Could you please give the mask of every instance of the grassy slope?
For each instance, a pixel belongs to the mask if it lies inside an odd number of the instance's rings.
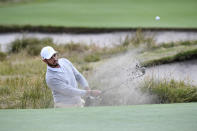
[[[197,111],[197,103],[192,103],[188,104],[183,104],[145,105],[130,106],[110,107],[102,107],[80,108],[56,109],[44,109],[31,110],[33,109],[25,110],[0,110],[0,124],[1,130],[6,131],[36,131],[41,131],[45,130],[50,131],[63,131],[67,130],[72,131],[118,131],[127,131],[131,130],[140,131],[185,131],[187,130],[192,131],[196,131],[197,127]]]
[[[157,49],[148,50],[140,54],[138,57],[142,63],[142,65],[148,66],[160,64],[173,62],[175,61],[186,60],[193,56],[191,55],[195,55],[197,54],[196,52],[197,48],[197,44],[188,45],[190,44],[186,45],[177,45],[173,47],[167,48],[161,47],[155,48]],[[188,56],[190,57],[187,57]]]
[[[38,25],[50,25],[57,26],[82,27],[182,27],[197,28],[197,11],[196,7],[197,1],[195,0],[164,0],[166,1],[160,0],[110,0],[72,0],[42,0],[42,2],[24,3],[10,5],[8,4],[5,5],[1,4],[0,7],[0,24],[4,24],[8,25],[12,24],[25,25],[23,24]],[[159,21],[155,21],[155,18],[158,14],[162,19]]]

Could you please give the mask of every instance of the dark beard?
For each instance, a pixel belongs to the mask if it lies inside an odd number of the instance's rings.
[[[54,65],[47,62],[48,66],[52,67],[53,68],[59,67],[59,63],[58,63]]]

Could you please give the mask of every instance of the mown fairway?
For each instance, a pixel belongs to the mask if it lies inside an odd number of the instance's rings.
[[[57,131],[133,131],[192,131],[196,131],[197,127],[197,111],[197,103],[192,103],[188,104],[174,104],[152,105],[146,105],[111,107],[103,107],[81,108],[53,109],[48,109],[42,110],[38,109],[14,110],[0,110],[0,126],[2,131]]]
[[[14,24],[21,25],[48,25],[57,26],[80,27],[172,27],[193,28],[197,28],[197,7],[196,9],[197,1],[195,0],[156,0],[42,0],[38,0],[35,2],[26,3],[10,4],[0,4],[0,25],[10,25]],[[155,16],[159,16],[162,18],[158,21],[155,21]]]

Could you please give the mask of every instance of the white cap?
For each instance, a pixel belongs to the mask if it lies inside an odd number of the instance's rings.
[[[43,47],[40,54],[43,60],[44,59],[50,59],[53,55],[57,53],[57,51],[56,51],[50,46],[45,46],[47,47]]]

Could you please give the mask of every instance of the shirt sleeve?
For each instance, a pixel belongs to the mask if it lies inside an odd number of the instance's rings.
[[[87,91],[76,88],[74,88],[71,86],[67,84],[67,83],[55,78],[52,79],[48,81],[47,80],[47,84],[49,87],[50,88],[53,90],[54,90],[62,94],[70,96],[83,96],[87,93],[85,92]]]
[[[83,88],[88,87],[89,87],[89,85],[87,81],[83,75],[73,66],[71,62],[70,62],[73,72],[77,81],[80,83]]]

